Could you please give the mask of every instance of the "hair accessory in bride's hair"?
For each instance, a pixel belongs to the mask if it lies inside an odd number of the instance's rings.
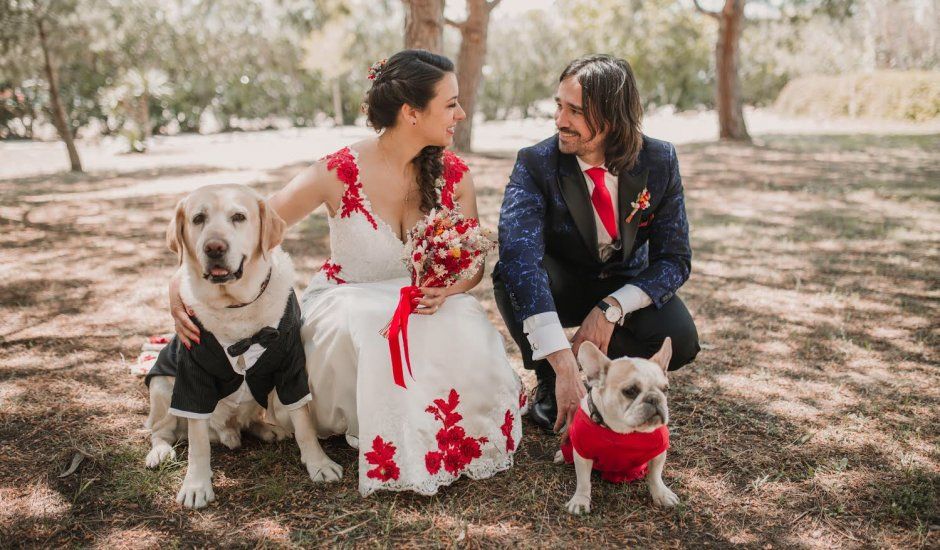
[[[387,58],[376,62],[371,66],[369,70],[369,74],[368,78],[373,81],[379,77],[385,68],[388,60]]]

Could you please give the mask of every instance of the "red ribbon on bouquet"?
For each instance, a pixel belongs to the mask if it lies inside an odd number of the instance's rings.
[[[401,349],[399,345],[399,335],[401,336],[402,344],[409,375],[414,379],[411,367],[407,333],[409,316],[418,308],[414,298],[419,298],[423,295],[418,287],[412,286],[403,287],[400,291],[400,300],[388,327],[387,335],[391,359],[394,382],[402,388],[406,388],[404,377],[404,373],[401,356]]]

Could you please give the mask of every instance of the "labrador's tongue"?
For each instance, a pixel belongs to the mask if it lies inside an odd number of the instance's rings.
[[[212,268],[210,271],[210,275],[215,276],[225,276],[229,274],[229,270],[228,270],[224,268]]]

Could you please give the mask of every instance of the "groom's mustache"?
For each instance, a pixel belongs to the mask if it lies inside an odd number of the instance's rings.
[[[563,128],[558,128],[559,133],[563,133],[572,136],[578,137],[581,135],[580,134],[567,128],[561,127]]]

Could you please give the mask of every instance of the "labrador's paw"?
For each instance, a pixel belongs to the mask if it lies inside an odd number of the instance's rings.
[[[184,480],[183,484],[176,498],[177,503],[192,509],[197,509],[205,507],[210,502],[215,501],[215,496],[212,487],[211,480],[205,479],[194,479],[187,476]]]
[[[316,483],[326,483],[338,481],[342,478],[343,472],[342,467],[327,457],[324,456],[320,461],[310,461],[306,464],[307,470],[311,480]]]
[[[158,467],[164,460],[171,459],[169,460],[175,459],[176,455],[175,450],[169,445],[164,443],[156,445],[148,452],[145,462],[147,468],[153,469]]]

